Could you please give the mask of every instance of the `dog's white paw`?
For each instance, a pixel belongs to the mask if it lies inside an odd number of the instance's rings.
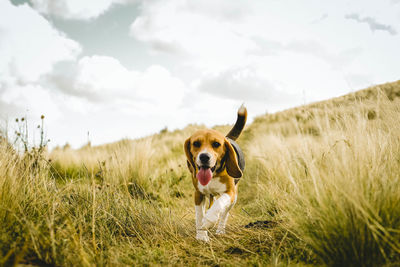
[[[222,229],[218,228],[216,231],[216,235],[224,235],[226,232],[224,228],[220,228]]]
[[[208,234],[206,230],[197,230],[196,237],[197,240],[205,242],[209,242],[210,240],[208,236]]]

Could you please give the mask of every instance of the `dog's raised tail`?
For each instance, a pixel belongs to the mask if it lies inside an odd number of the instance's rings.
[[[225,136],[233,140],[236,140],[240,135],[246,123],[247,117],[247,111],[246,107],[242,104],[238,110],[237,117],[235,124],[228,134]]]

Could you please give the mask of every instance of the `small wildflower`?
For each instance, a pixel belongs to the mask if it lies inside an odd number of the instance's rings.
[[[41,116],[42,121],[45,117],[44,115],[41,115]]]
[[[37,125],[38,130],[40,127],[40,125]]]
[[[18,131],[17,136],[21,136],[21,135]]]
[[[21,121],[24,121],[26,119],[23,117],[22,116]]]
[[[17,118],[14,120],[17,122],[19,122],[19,119]]]

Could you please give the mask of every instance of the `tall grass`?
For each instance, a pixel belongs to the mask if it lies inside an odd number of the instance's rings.
[[[254,161],[258,161],[257,170],[267,180],[260,183],[263,191],[267,192],[265,199],[273,199],[279,210],[279,215],[288,230],[309,246],[321,261],[329,265],[340,266],[374,266],[392,262],[398,262],[400,258],[400,149],[400,100],[391,101],[383,94],[376,103],[356,102],[352,106],[340,107],[341,113],[333,116],[329,109],[313,119],[312,123],[319,133],[318,137],[305,135],[302,129],[303,125],[293,120],[293,134],[289,137],[271,134],[257,136],[247,148]],[[373,110],[377,117],[371,118],[365,110]]]
[[[214,236],[212,231],[209,245],[195,240],[193,188],[182,146],[183,142],[198,126],[189,126],[183,130],[171,132],[164,130],[159,134],[138,140],[126,140],[98,147],[86,146],[77,150],[67,148],[33,154],[29,151],[17,152],[4,138],[0,140],[0,265],[12,265],[22,263],[37,265],[120,266],[145,265],[295,265],[370,266],[400,264],[400,176],[400,102],[397,94],[400,90],[400,84],[390,84],[348,96],[257,118],[246,130],[239,140],[247,158],[247,168],[239,186],[239,200],[231,213],[225,237]],[[227,131],[230,126],[219,126],[220,130]]]

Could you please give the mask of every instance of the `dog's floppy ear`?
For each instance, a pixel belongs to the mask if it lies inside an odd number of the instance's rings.
[[[234,149],[230,142],[225,138],[225,144],[227,156],[226,154],[226,168],[227,172],[230,176],[234,178],[238,178],[242,177],[243,174],[239,166],[235,151],[234,150]]]
[[[195,169],[195,164],[193,160],[193,156],[190,150],[191,143],[190,142],[190,138],[189,138],[185,141],[184,146],[184,148],[187,159],[187,165],[191,173],[193,173]]]

